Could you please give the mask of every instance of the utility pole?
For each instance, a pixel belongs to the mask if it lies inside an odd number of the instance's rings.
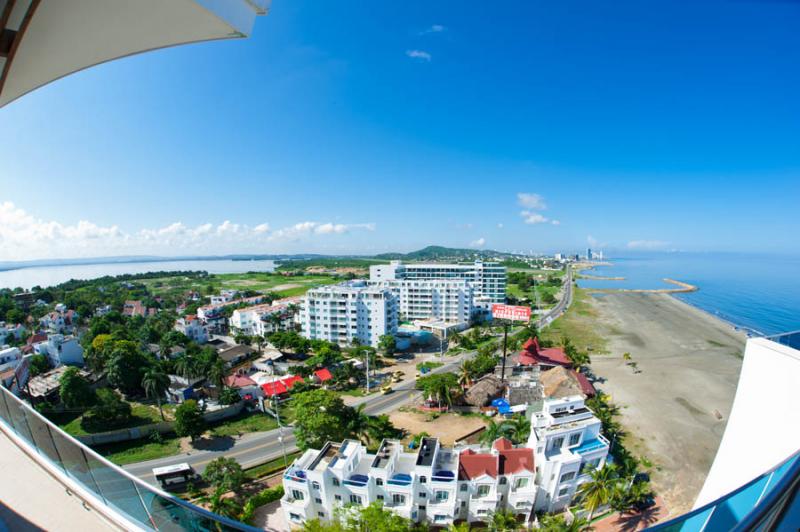
[[[507,340],[508,334],[509,324],[508,320],[504,320],[504,326],[503,324],[504,329],[503,348],[502,366],[501,373],[501,382],[505,381],[506,358],[507,356]]]
[[[278,399],[277,394],[273,396],[274,404],[275,415],[278,423],[279,429],[279,435],[278,439],[281,445],[284,462],[284,466],[288,468],[288,462],[284,443],[283,434],[283,426],[280,420]]]
[[[366,394],[368,395],[370,391],[370,384],[369,363],[370,353],[369,349],[365,349],[364,352],[365,352],[366,372]]]

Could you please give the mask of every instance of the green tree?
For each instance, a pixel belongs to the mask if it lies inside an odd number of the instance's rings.
[[[446,530],[448,532],[470,532],[470,527],[469,523],[465,522],[459,523],[453,523],[448,526]]]
[[[95,405],[86,412],[81,423],[86,428],[93,430],[98,429],[108,430],[127,425],[130,421],[132,417],[132,410],[130,404],[120,398],[118,394],[112,390],[107,388],[103,388],[98,390],[96,395],[97,399]]]
[[[501,422],[497,422],[494,420],[489,420],[489,422],[482,433],[480,434],[479,441],[482,445],[490,446],[499,438],[503,437],[505,428],[504,424]]]
[[[458,376],[453,373],[438,373],[417,379],[416,388],[422,390],[426,396],[435,398],[440,404],[444,404],[448,406],[452,405],[454,392],[459,389],[458,380]]]
[[[31,356],[29,369],[30,377],[34,377],[41,374],[46,372],[50,369],[50,365],[48,360],[46,356],[39,354]]]
[[[504,434],[515,444],[522,444],[527,441],[531,430],[531,424],[529,419],[524,415],[517,414],[504,423]]]
[[[165,393],[169,389],[170,381],[168,375],[156,367],[149,367],[144,373],[142,379],[142,386],[148,398],[155,398],[159,409],[162,420],[165,420],[162,404],[162,399]]]
[[[71,367],[66,369],[60,378],[59,383],[59,393],[61,400],[67,408],[83,408],[93,405],[96,399],[95,394],[91,389],[88,380],[81,375],[78,369],[74,367]]]
[[[135,394],[141,392],[142,376],[151,362],[139,349],[133,341],[122,340],[115,343],[113,350],[106,364],[107,377],[110,384],[124,393],[129,394]]]
[[[390,355],[394,354],[397,348],[396,343],[396,338],[392,335],[383,335],[379,337],[378,349],[385,355]]]
[[[221,489],[216,489],[210,496],[200,499],[208,504],[209,510],[217,514],[233,519],[238,519],[238,517],[242,511],[242,505],[233,497],[225,497],[225,490]]]
[[[220,457],[210,461],[203,473],[203,479],[216,489],[220,489],[224,491],[229,491],[238,492],[241,488],[246,479],[245,474],[240,464],[232,458]]]
[[[492,532],[512,532],[520,529],[520,525],[517,520],[516,517],[512,511],[507,509],[501,509],[491,513],[490,519],[488,523],[488,529]]]
[[[187,380],[197,376],[200,374],[200,365],[197,357],[188,353],[186,353],[175,360],[175,371],[182,377]]]
[[[545,514],[540,518],[539,523],[540,530],[547,532],[590,532],[593,528],[589,521],[585,518],[574,517],[568,525],[564,515]]]
[[[338,395],[331,391],[318,389],[294,395],[293,399],[295,418],[294,430],[298,445],[301,449],[320,448],[328,441],[341,441],[349,437],[351,433],[350,420],[352,416],[352,409],[346,406]]]
[[[175,431],[177,435],[182,437],[189,436],[193,442],[206,430],[206,424],[199,406],[195,400],[187,400],[176,408],[175,417]]]
[[[226,387],[222,389],[219,395],[219,402],[225,405],[230,405],[238,403],[241,399],[241,397],[236,389],[230,387]],[[292,388],[294,393],[295,390],[300,383],[296,383]]]
[[[581,485],[578,492],[581,503],[589,512],[588,520],[591,521],[595,511],[600,507],[610,502],[616,486],[619,481],[616,466],[608,464],[601,468],[592,470],[590,473],[591,480]]]

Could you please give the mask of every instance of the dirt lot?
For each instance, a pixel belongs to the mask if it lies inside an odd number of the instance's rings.
[[[701,488],[722,436],[732,404],[739,376],[745,336],[728,325],[705,313],[668,295],[619,293],[589,298],[597,314],[593,319],[597,332],[608,339],[608,355],[594,355],[592,361],[592,370],[600,380],[596,386],[612,396],[612,400],[622,408],[622,423],[629,433],[626,443],[636,454],[645,456],[654,463],[653,483],[672,515],[689,510]],[[627,351],[638,366],[635,371],[622,357]]]
[[[429,422],[427,414],[408,411],[396,411],[390,414],[390,419],[395,426],[406,430],[410,436],[422,432],[426,432],[439,438],[441,445],[452,446],[455,441],[472,432],[484,426],[484,421],[478,416],[466,416],[450,413],[441,415],[436,419]]]

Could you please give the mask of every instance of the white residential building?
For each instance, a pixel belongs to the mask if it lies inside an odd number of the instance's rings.
[[[541,411],[532,417],[532,428],[527,447],[534,449],[537,468],[536,483],[539,488],[535,506],[536,511],[558,512],[570,504],[580,484],[589,480],[589,471],[594,468],[600,468],[604,466],[609,449],[609,443],[601,433],[601,421],[585,406],[583,396],[573,396],[557,399],[545,399]]]
[[[209,338],[209,333],[207,327],[194,315],[187,315],[187,316],[179,318],[175,321],[174,329],[182,333],[190,339],[198,344],[202,344],[207,342]]]
[[[409,321],[434,319],[449,323],[467,326],[476,312],[474,301],[474,291],[473,284],[463,279],[442,279],[412,280],[402,279],[398,280],[370,281],[369,285],[390,289],[397,299],[400,319]]]
[[[370,266],[370,281],[454,279],[463,279],[472,284],[476,301],[485,305],[505,302],[507,273],[505,268],[497,263],[477,261],[471,264],[413,263],[404,263],[400,261],[392,261],[388,264]]]
[[[25,327],[20,324],[15,325],[4,322],[0,322],[0,345],[5,345],[9,338],[13,337],[17,341],[21,339],[26,330]]]
[[[363,281],[351,281],[343,284],[322,287],[310,290],[305,294],[300,312],[302,334],[308,339],[323,339],[346,346],[356,340],[365,345],[377,347],[380,336],[397,334],[398,310],[397,299],[390,289],[369,286]]]
[[[14,368],[18,366],[23,357],[19,348],[7,346],[0,348],[0,373],[8,369]]]
[[[500,508],[508,508],[526,519],[530,518],[536,493],[533,450],[526,448],[514,448],[508,440],[498,439],[490,449],[465,448],[461,449],[442,448],[436,438],[423,438],[418,451],[406,451],[400,441],[384,440],[376,454],[370,454],[362,444],[352,440],[327,444],[320,450],[309,449],[286,470],[283,481],[285,494],[281,501],[288,522],[295,526],[314,518],[330,520],[335,508],[348,504],[365,506],[380,500],[387,509],[414,521],[445,527],[456,520],[481,521]]]
[[[239,293],[237,290],[222,290],[219,295],[214,295],[210,296],[210,305],[222,305],[234,301],[237,297]]]
[[[259,305],[234,310],[229,321],[229,326],[233,329],[241,332],[246,335],[263,337],[275,331],[292,329],[295,323],[295,315],[294,308],[301,302],[301,298],[287,298],[276,301],[271,304]]]
[[[35,350],[40,354],[46,355],[52,367],[57,367],[63,365],[68,365],[83,366],[84,362],[83,353],[83,349],[77,338],[70,336],[66,337],[60,334],[49,335],[47,341],[35,345]]]
[[[106,315],[112,311],[113,309],[111,305],[102,305],[95,308],[95,316],[102,316]]]

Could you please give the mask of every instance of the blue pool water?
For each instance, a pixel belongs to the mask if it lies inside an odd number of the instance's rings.
[[[639,289],[676,288],[662,281],[666,277],[699,286],[698,292],[677,294],[679,298],[738,326],[763,334],[773,334],[800,329],[800,257],[792,256],[719,253],[654,253],[650,254],[607,259],[613,264],[585,271],[586,274],[611,277],[626,277],[624,281],[595,280],[585,279],[579,281],[579,286],[593,288],[630,288]]]

